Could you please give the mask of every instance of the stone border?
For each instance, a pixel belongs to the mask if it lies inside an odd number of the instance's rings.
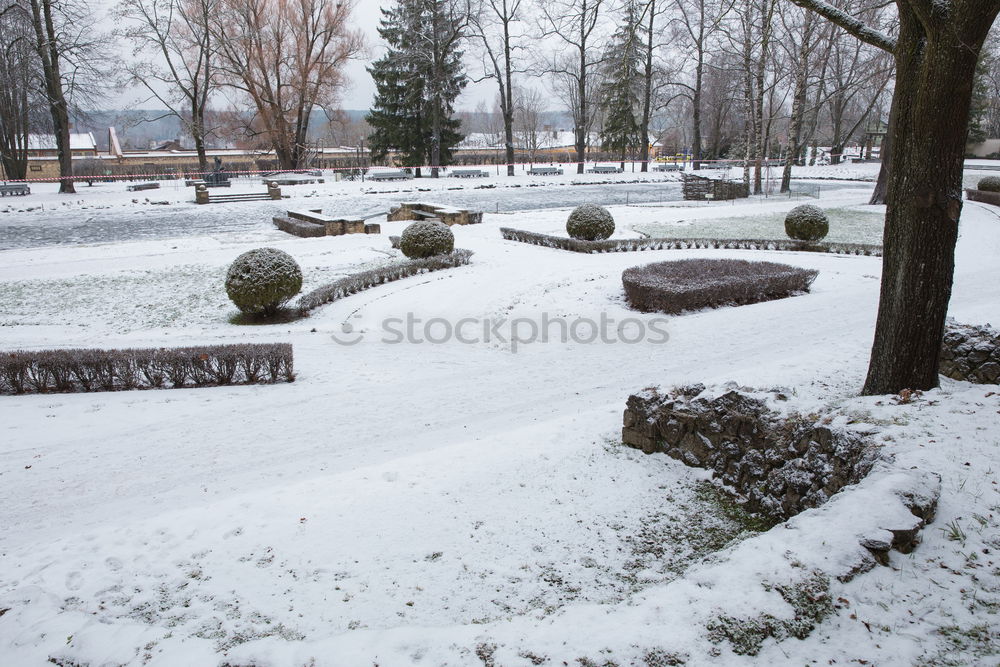
[[[437,219],[450,226],[456,225],[478,224],[482,222],[483,213],[427,203],[409,202],[391,208],[386,218],[388,222],[416,220]]]
[[[784,251],[823,253],[880,257],[883,249],[881,245],[820,242],[811,244],[792,240],[677,238],[612,239],[601,241],[585,241],[564,237],[554,236],[510,228],[499,228],[504,239],[539,246],[587,254],[613,252],[631,252],[653,250],[714,249]]]
[[[939,373],[952,379],[982,384],[1000,384],[1000,331],[987,326],[964,325],[951,321],[947,325],[942,344]]]
[[[629,397],[624,415],[622,437],[624,443],[648,453],[664,453],[691,466],[711,470],[724,486],[735,491],[747,510],[780,521],[822,504],[846,486],[857,483],[869,473],[877,457],[875,447],[857,433],[798,420],[782,419],[769,407],[764,399],[746,390],[732,390],[716,398],[703,397],[704,385],[692,385],[663,394],[652,388]]]

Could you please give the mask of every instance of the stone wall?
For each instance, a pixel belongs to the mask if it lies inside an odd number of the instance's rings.
[[[780,419],[762,399],[741,391],[731,391],[716,398],[701,397],[704,386],[694,385],[663,394],[651,389],[629,397],[624,415],[623,442],[647,453],[662,452],[691,466],[713,470],[716,478],[745,498],[747,511],[760,513],[776,520],[784,520],[806,509],[820,505],[845,486],[860,481],[871,469],[877,457],[874,448],[859,434],[811,423]]]
[[[398,206],[391,208],[387,216],[387,221],[425,220],[432,216],[449,225],[456,225],[478,224],[482,222],[482,212],[456,209],[425,203],[403,203]],[[420,215],[424,213],[428,215]]]
[[[993,384],[1000,383],[1000,332],[988,326],[961,325],[949,322],[943,339],[939,369],[940,374],[953,379],[985,384]]]

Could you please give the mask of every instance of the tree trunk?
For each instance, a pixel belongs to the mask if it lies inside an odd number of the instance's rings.
[[[510,19],[505,4],[503,22],[504,34],[505,82],[503,113],[507,169],[507,176],[515,176],[515,156],[513,134],[514,113],[512,83],[512,73],[511,50],[509,26]]]
[[[36,38],[36,46],[43,68],[43,77],[53,123],[60,173],[60,193],[74,193],[72,154],[70,142],[70,127],[68,105],[63,89],[60,66],[61,46],[55,29],[50,0],[31,0],[33,25]]]
[[[933,25],[938,29],[929,35],[908,4],[899,2],[900,29],[896,50],[896,80],[890,126],[891,146],[888,175],[888,201],[884,237],[883,277],[872,355],[863,393],[869,395],[897,393],[905,389],[927,390],[937,386],[940,349],[952,286],[955,248],[962,205],[963,160],[976,63],[982,43],[1000,8],[991,0],[971,0],[951,9],[959,17]]]
[[[643,106],[640,133],[642,139],[640,156],[641,164],[641,172],[648,172],[649,154],[649,130],[651,111],[651,102],[653,78],[653,63],[654,33],[656,10],[656,0],[651,0],[646,9],[649,13],[649,18],[646,49],[645,57]]]
[[[692,97],[692,170],[696,171],[700,169],[702,153],[701,118],[702,109],[701,105],[704,73],[704,3],[702,1],[698,43],[696,44],[697,62],[695,70],[695,76],[694,89]]]
[[[204,175],[208,170],[208,165],[204,138],[204,107],[200,108],[196,96],[192,98],[192,118],[191,129],[199,164],[199,169]]]
[[[869,201],[869,205],[877,205],[888,204],[890,196],[889,191],[890,167],[891,169],[893,136],[895,132],[896,121],[897,98],[895,93],[891,105],[887,132],[880,149],[880,168],[875,187]]]

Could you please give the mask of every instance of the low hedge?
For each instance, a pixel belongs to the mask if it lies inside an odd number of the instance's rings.
[[[46,393],[51,392],[84,392],[195,387],[290,382],[294,380],[293,353],[291,344],[234,344],[179,348],[139,349],[78,349],[0,352],[0,394]]]
[[[342,298],[376,286],[420,274],[467,265],[473,253],[464,249],[457,249],[450,253],[419,259],[411,259],[402,262],[357,273],[318,288],[301,297],[297,305],[300,314],[305,315],[315,308]]]
[[[687,249],[734,249],[813,252],[869,256],[882,256],[882,246],[866,244],[821,242],[811,243],[789,240],[684,238],[652,238],[618,239],[598,241],[585,241],[508,228],[500,228],[503,239],[581,253],[630,252],[652,250]]]
[[[627,301],[631,307],[646,312],[660,312],[671,314],[712,307],[749,304],[788,297],[796,293],[807,292],[819,272],[771,262],[755,262],[733,259],[690,259],[677,261],[661,262],[627,269],[622,276]]]

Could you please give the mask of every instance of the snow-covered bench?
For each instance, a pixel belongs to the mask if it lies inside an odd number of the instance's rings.
[[[564,171],[560,168],[554,167],[533,167],[528,170],[528,175],[562,175]]]
[[[653,171],[663,172],[672,171],[682,171],[682,165],[675,163],[658,163],[653,166]]]
[[[0,196],[24,196],[30,194],[30,187],[25,184],[2,184],[0,187]]]
[[[209,193],[207,184],[199,185],[196,189],[196,204],[229,203],[251,201],[279,200],[282,198],[281,189],[274,183],[268,183],[267,191],[264,193],[249,193],[217,194]]]
[[[481,178],[488,177],[489,173],[484,170],[474,169],[452,169],[450,176],[454,178]]]
[[[160,188],[160,182],[146,182],[136,184],[128,185],[126,189],[130,192],[147,190],[156,189]]]
[[[587,170],[589,174],[590,173],[600,174],[611,173],[620,173],[623,171],[621,167],[617,166],[609,166],[595,165],[595,166]]]
[[[368,179],[376,181],[409,180],[414,177],[410,174],[401,170],[396,170],[394,171],[376,171],[368,174]]]

